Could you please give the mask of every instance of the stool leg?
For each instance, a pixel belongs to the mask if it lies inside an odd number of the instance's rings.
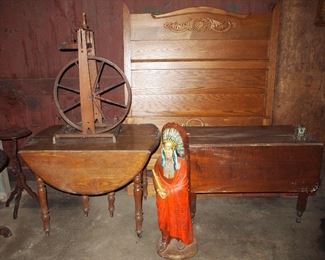
[[[17,158],[18,146],[17,141],[15,138],[12,142],[13,146],[13,156],[14,161],[11,163],[13,167],[13,170],[15,174],[15,180],[16,178],[15,186],[14,190],[11,193],[7,201],[6,202],[6,207],[8,207],[15,196],[17,194],[17,196],[18,196],[21,197],[21,194],[20,195],[20,196],[18,194],[21,193],[21,190],[20,179],[18,173],[21,169],[21,166],[19,161]],[[14,216],[15,219],[17,217],[17,213],[18,209],[15,205]],[[15,201],[16,201],[15,204],[16,205],[18,201],[18,206],[19,204],[19,199],[16,198]]]
[[[23,191],[25,189],[30,196],[35,199],[38,200],[38,197],[36,193],[28,186],[26,182],[26,178],[23,172],[20,172],[19,175],[20,180],[21,178],[20,183]]]
[[[30,196],[35,199],[38,200],[38,197],[36,193],[32,191],[32,189],[28,186],[26,182],[26,178],[22,170],[21,162],[20,161],[20,157],[18,155],[18,144],[16,140],[15,143],[15,154],[17,162],[18,170],[18,177],[20,180],[20,185],[23,191],[25,189]]]
[[[17,219],[19,206],[20,205],[20,201],[22,193],[22,189],[19,187],[18,186],[18,191],[15,198],[15,202],[13,214],[13,218],[16,219]]]
[[[11,193],[7,201],[6,202],[6,207],[8,207],[9,206],[11,201],[15,198],[15,203],[13,215],[13,218],[16,219],[18,215],[18,211],[22,194],[22,191],[25,189],[30,196],[35,199],[39,199],[36,193],[32,191],[32,189],[28,186],[26,182],[26,178],[22,171],[22,169],[18,154],[18,144],[17,139],[13,140],[13,150],[14,160],[13,164],[14,166],[13,168],[15,173],[15,177],[16,181],[14,190]]]
[[[16,185],[14,189],[10,194],[9,198],[7,200],[5,205],[7,206],[5,207],[9,207],[10,203],[13,199],[15,195],[18,191],[18,186]]]

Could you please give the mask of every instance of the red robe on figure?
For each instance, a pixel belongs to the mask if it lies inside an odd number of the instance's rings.
[[[192,225],[189,204],[189,182],[187,174],[187,165],[185,160],[178,158],[178,162],[180,166],[179,170],[176,170],[173,178],[169,179],[163,176],[163,169],[161,165],[161,159],[157,160],[154,169],[160,180],[163,187],[167,193],[167,197],[163,200],[157,193],[156,200],[158,215],[158,219],[159,227],[163,234],[168,235],[172,238],[178,239],[187,245],[191,244],[193,240]]]

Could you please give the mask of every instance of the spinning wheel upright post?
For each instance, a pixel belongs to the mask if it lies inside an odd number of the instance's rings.
[[[95,118],[101,122],[102,120],[101,116],[98,115],[98,109],[95,103],[97,101],[92,98],[92,93],[95,87],[93,85],[97,72],[96,68],[96,64],[94,64],[94,60],[88,60],[88,49],[87,47],[88,43],[91,47],[89,49],[89,54],[93,57],[95,52],[93,46],[93,32],[83,28],[79,28],[77,33],[78,39],[78,48],[79,70],[80,98],[81,108],[82,126],[82,130],[83,134],[95,134]],[[95,116],[95,107],[97,111]]]
[[[78,58],[67,64],[60,72],[56,79],[54,87],[54,99],[60,115],[67,123],[75,129],[81,131],[81,133],[67,132],[54,135],[54,142],[68,138],[81,138],[112,137],[113,142],[116,136],[112,133],[104,133],[117,128],[121,124],[127,115],[131,104],[131,87],[126,77],[120,68],[110,61],[104,58],[95,56],[94,34],[88,27],[84,13],[83,27],[77,30],[77,43],[63,44],[60,50],[78,50]],[[75,74],[78,74],[79,87],[74,87],[71,78],[77,78]],[[78,113],[77,109],[80,109],[79,113],[79,117],[74,116]],[[67,95],[75,95],[72,97],[66,98]],[[104,82],[109,78],[108,83]],[[108,85],[103,87],[104,83]]]

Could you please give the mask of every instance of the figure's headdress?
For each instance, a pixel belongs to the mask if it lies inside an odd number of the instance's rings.
[[[184,147],[183,141],[181,136],[179,132],[174,128],[165,128],[162,134],[162,143],[165,144],[166,142],[170,142],[172,145],[172,146],[180,157],[184,157],[185,156]]]

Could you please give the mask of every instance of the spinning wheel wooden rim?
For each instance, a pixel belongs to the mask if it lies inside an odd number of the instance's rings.
[[[111,105],[120,107],[124,110],[121,115],[116,122],[111,124],[95,125],[95,133],[103,133],[113,129],[123,122],[127,115],[130,109],[132,98],[132,94],[130,84],[128,80],[123,72],[117,65],[106,59],[101,57],[93,56],[88,58],[88,60],[94,60],[100,63],[101,66],[99,70],[97,78],[95,83],[98,84],[100,80],[101,74],[104,68],[104,66],[108,66],[116,71],[118,75],[120,75],[123,81],[119,83],[104,89],[96,92],[95,87],[92,96],[93,100],[97,99],[104,103],[106,102],[111,104]],[[71,61],[65,66],[61,70],[56,78],[54,85],[54,101],[60,115],[65,122],[77,130],[82,131],[82,125],[73,121],[65,114],[74,109],[80,105],[80,101],[76,103],[72,106],[63,110],[59,96],[59,89],[63,89],[67,91],[73,92],[80,95],[80,85],[79,89],[75,89],[61,85],[61,81],[64,77],[68,70],[76,66],[79,68],[79,62],[77,58]],[[101,94],[108,92],[119,87],[123,87],[127,94],[126,104],[120,104],[117,102],[106,100],[100,97]]]

